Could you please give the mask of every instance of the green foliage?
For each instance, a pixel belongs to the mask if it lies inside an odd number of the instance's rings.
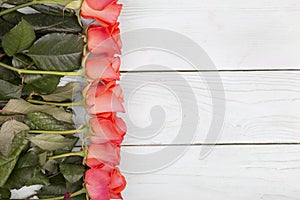
[[[71,152],[77,143],[79,138],[72,135],[46,134],[33,134],[27,130],[31,129],[53,131],[59,131],[75,129],[71,113],[64,107],[52,105],[37,105],[29,103],[28,99],[56,102],[72,101],[73,93],[81,90],[79,83],[70,83],[65,86],[58,86],[62,75],[46,75],[28,74],[19,70],[33,70],[56,71],[64,72],[78,70],[81,66],[82,53],[84,43],[81,35],[82,30],[75,11],[70,9],[75,1],[78,5],[78,1],[68,0],[0,0],[1,11],[6,11],[0,15],[0,66],[0,98],[1,102],[0,121],[0,199],[9,199],[11,195],[10,190],[37,184],[43,185],[43,189],[37,193],[40,198],[63,196],[66,192],[74,192],[80,190],[83,184],[83,177],[85,169],[82,165],[82,157],[75,156],[67,158],[49,159],[50,156]],[[32,1],[40,5],[31,5],[31,7],[39,13],[22,13],[17,10],[13,11],[1,5],[5,3],[12,6],[24,4]],[[81,195],[70,199],[84,199],[85,195]],[[65,7],[68,3],[69,7]]]
[[[20,23],[13,28],[7,33],[3,36],[2,41],[2,46],[5,52],[8,56],[12,56],[16,53],[18,53],[29,48],[35,39],[35,33],[32,27],[28,22],[23,19]]]
[[[47,151],[51,151],[64,148],[65,147],[73,144],[75,139],[70,139],[65,137],[61,135],[51,134],[41,134],[34,136],[29,138],[29,139],[32,143],[36,145],[40,148]]]
[[[53,34],[48,34],[39,39],[33,44],[29,50],[28,56],[32,58],[37,68],[41,70],[58,71],[73,71],[79,69],[81,65],[82,52],[83,46],[83,42],[82,38],[76,35],[71,34],[59,33],[51,33]]]

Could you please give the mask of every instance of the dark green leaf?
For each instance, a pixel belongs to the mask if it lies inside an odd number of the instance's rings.
[[[22,18],[24,15],[24,14],[17,11],[12,11],[14,12],[11,12],[3,16],[2,15],[3,20],[4,20],[13,26],[17,25],[22,19]]]
[[[4,50],[8,56],[12,56],[16,53],[18,53],[30,47],[33,42],[35,39],[35,35],[34,31],[32,27],[27,21],[23,20],[2,37],[2,46]]]
[[[33,64],[34,64],[30,57],[27,56],[23,54],[16,54],[14,56],[13,55],[12,64],[15,68],[24,69],[32,65]]]
[[[60,171],[63,175],[66,180],[72,184],[78,181],[83,177],[85,170],[84,166],[80,165],[68,164],[64,164],[62,163],[59,165]]]
[[[74,94],[81,90],[80,83],[76,82],[71,82],[64,86],[57,87],[55,91],[54,91],[50,94],[45,95],[39,94],[35,94],[41,96],[45,101],[60,102],[70,100],[74,99],[73,98],[73,94]]]
[[[43,169],[48,171],[52,173],[53,174],[59,173],[58,172],[58,162],[55,160],[49,160],[43,165]]]
[[[40,134],[29,138],[30,141],[42,149],[49,151],[58,150],[56,149],[61,149],[74,143],[74,139],[72,139],[66,138],[60,135],[52,134]]]
[[[36,185],[37,184],[43,185],[47,185],[49,182],[47,177],[43,174],[41,172],[38,167],[25,167],[23,168],[15,168],[11,174],[5,185],[6,188],[13,189],[18,189],[24,186]]]
[[[24,148],[27,146],[28,142],[29,141],[25,139],[26,133],[19,133],[21,134],[17,134],[14,138],[11,147],[11,152],[9,156],[9,157],[6,158],[2,156],[0,156],[0,164],[1,168],[0,173],[0,187],[2,187],[5,183],[10,175],[17,161],[19,156]]]
[[[82,32],[82,29],[80,25],[79,25],[76,17],[68,17],[54,16],[43,14],[29,14],[31,15],[27,15],[23,18],[25,19],[31,24],[36,32],[42,34],[54,32],[75,33]]]
[[[81,37],[72,34],[56,33],[51,33],[53,34],[48,34],[37,40],[29,50],[28,56],[32,58],[35,63],[37,68],[42,70],[57,71],[73,71],[80,68],[81,64],[82,53],[83,45],[83,41]]]
[[[54,91],[59,83],[60,82],[60,78],[59,76],[51,75],[24,75],[24,91],[30,93],[35,92],[44,94],[48,94]]]
[[[3,155],[7,157],[10,154],[11,150],[11,145],[16,134],[26,130],[29,130],[29,127],[26,125],[22,123],[15,120],[11,120],[6,122],[2,125],[0,132],[0,139],[1,137],[0,144],[0,151],[2,154]]]
[[[0,33],[0,40],[8,31],[9,33],[9,30],[14,26],[0,18],[0,28],[1,26]]]
[[[0,199],[10,199],[11,193],[9,189],[4,188],[0,188]]]
[[[26,119],[27,119],[34,125],[35,129],[43,130],[56,131],[54,130],[58,131],[74,129],[74,128],[71,124],[64,122],[58,120],[51,115],[48,114],[43,112],[34,112],[27,114]]]
[[[22,99],[11,99],[3,109],[2,111],[5,112],[9,112],[23,114],[28,114],[34,112],[44,112],[49,114],[53,116],[55,116],[56,119],[62,121],[69,123],[73,123],[72,118],[72,114],[67,112],[62,108],[59,108],[55,106],[47,105],[34,105],[29,103]]]
[[[47,185],[49,184],[49,180],[48,180],[47,176],[46,176],[41,172],[39,168],[35,168],[34,173],[32,178],[26,182],[26,186],[35,185]]]
[[[67,192],[65,185],[51,185],[47,186],[42,187],[42,189],[38,191],[38,194],[37,192],[39,198],[49,198],[53,197],[62,196]]]
[[[39,11],[39,12],[47,15],[47,16],[51,15],[67,17],[68,16],[73,16],[75,15],[75,11],[70,9],[65,9],[64,6],[54,5],[56,6],[50,5],[46,5],[40,4],[38,5],[32,5],[31,7],[37,11]]]
[[[9,4],[18,5],[22,4],[33,1],[31,0],[4,0],[2,1]]]
[[[34,167],[38,166],[39,162],[39,160],[38,156],[35,152],[31,151],[27,152],[26,154],[19,158],[19,159],[15,167],[16,168]]]
[[[1,84],[0,91],[0,99],[4,100],[14,98],[20,98],[22,91],[22,86],[19,86],[15,85],[3,80],[0,80],[0,86]]]
[[[11,83],[17,85],[17,84],[21,84],[21,78],[14,72],[5,68],[1,67],[0,68],[0,79]]]

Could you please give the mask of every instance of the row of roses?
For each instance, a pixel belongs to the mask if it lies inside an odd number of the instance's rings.
[[[89,168],[85,174],[85,184],[88,194],[92,200],[108,200],[112,198],[122,199],[121,192],[125,187],[126,183],[125,179],[117,167],[120,163],[120,149],[121,143],[126,132],[126,126],[123,120],[117,116],[117,112],[124,112],[123,101],[123,93],[118,83],[120,75],[119,69],[120,67],[120,57],[122,44],[120,38],[119,22],[116,22],[121,11],[122,5],[117,3],[117,0],[86,0],[82,2],[80,15],[84,18],[96,20],[87,27],[87,47],[88,51],[84,56],[84,63],[88,86],[85,96],[86,108],[91,117],[89,121],[90,130],[89,143],[86,164]]]

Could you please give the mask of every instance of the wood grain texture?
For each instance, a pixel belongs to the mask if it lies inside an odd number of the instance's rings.
[[[298,200],[300,197],[300,188],[299,184],[300,172],[300,162],[299,158],[300,150],[300,145],[287,145],[271,146],[217,146],[205,159],[199,159],[199,153],[202,146],[194,146],[190,148],[186,154],[175,163],[162,170],[153,173],[139,174],[125,174],[129,184],[124,192],[124,199],[131,200],[138,200],[173,199],[177,200],[182,199],[197,200],[201,199],[214,200],[251,200],[255,199],[272,200]],[[152,147],[125,147],[122,151],[132,151],[132,153],[142,153]],[[123,163],[120,168],[128,168]],[[121,158],[125,160],[126,156]],[[137,159],[134,163],[138,163]]]
[[[296,0],[255,0],[251,1],[241,0],[191,0],[187,1],[177,0],[155,0],[147,1],[128,0],[123,1],[124,7],[120,18],[121,26],[121,31],[123,34],[129,31],[146,28],[158,28],[171,30],[187,36],[204,49],[215,64],[219,70],[238,69],[299,69],[300,63],[300,58],[298,52],[300,52],[300,1]],[[195,69],[191,65],[160,51],[145,50],[135,51],[130,53],[126,52],[128,46],[137,40],[128,40],[128,38],[123,38],[124,46],[124,57],[122,70],[131,70],[142,64],[157,63],[165,65],[173,69]],[[174,41],[178,47],[183,47],[188,44],[179,41]],[[147,39],[150,41],[160,35],[152,35]],[[204,70],[208,68],[204,66],[197,66],[197,68]]]
[[[126,121],[128,126],[128,133],[125,140],[125,144],[180,144],[201,143],[205,142],[209,128],[212,122],[212,113],[216,106],[212,104],[212,92],[220,92],[220,86],[223,85],[225,97],[216,100],[225,103],[225,117],[222,131],[216,142],[221,143],[278,143],[286,142],[299,143],[300,139],[300,118],[299,114],[300,104],[300,72],[225,72],[219,73],[222,82],[219,82],[216,78],[218,74],[208,72],[202,73],[160,73],[146,72],[144,73],[130,73],[122,74],[121,85],[124,91],[126,114],[122,115]],[[175,137],[179,135],[189,134],[194,131],[195,140],[187,140],[183,137],[181,141],[174,142]],[[194,118],[199,118],[195,132],[192,122]],[[219,108],[216,113],[217,118],[222,113]],[[207,84],[207,79],[212,83],[209,87]]]

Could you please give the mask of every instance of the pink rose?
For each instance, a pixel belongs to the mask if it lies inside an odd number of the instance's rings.
[[[85,175],[85,179],[86,187],[88,194],[92,200],[109,200],[113,198],[114,199],[123,199],[121,195],[121,191],[123,191],[126,186],[126,182],[125,178],[121,174],[118,168],[110,169],[97,168],[93,168],[86,171]]]
[[[106,81],[115,80],[119,80],[120,72],[119,73],[120,63],[120,58],[118,57],[114,57],[99,56],[95,57],[91,57],[86,59],[85,64],[85,69],[88,80],[90,82],[94,80],[102,80]]]
[[[88,27],[88,33],[87,31],[88,41],[88,49],[91,53],[96,54],[106,54],[110,56],[112,56],[115,54],[119,54],[121,53],[122,43],[120,37],[120,31],[118,27],[119,23],[116,23],[115,25],[105,28],[107,27],[101,27],[93,24]]]
[[[110,142],[117,145],[120,145],[123,140],[124,136],[126,133],[126,125],[124,121],[120,118],[116,116],[116,113],[112,113],[110,117],[109,118],[105,118],[101,117],[91,118],[89,121],[90,127],[91,125],[92,134],[90,138],[91,143],[98,144],[107,143],[105,142]]]
[[[119,85],[116,84],[115,81],[111,81],[107,83],[103,82],[102,83],[95,81],[93,82],[92,82],[86,94],[86,107],[90,115],[99,115],[103,113],[110,112],[124,112],[124,108],[122,103],[124,102],[124,99],[122,90]]]
[[[115,24],[120,14],[122,8],[122,4],[116,4],[117,0],[85,0],[82,4],[80,13],[82,17],[87,18],[95,19],[100,25],[106,27],[111,26]]]
[[[118,165],[119,165],[120,161],[120,146],[115,145],[109,142],[106,143],[98,144],[91,143],[88,148],[88,150],[86,162],[87,165],[92,168],[97,167],[103,167],[104,165],[113,168]]]

